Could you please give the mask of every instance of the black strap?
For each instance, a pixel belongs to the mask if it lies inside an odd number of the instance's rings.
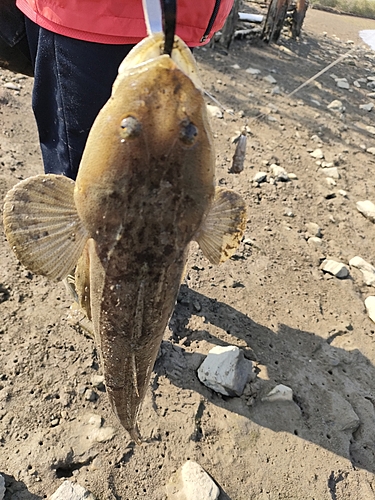
[[[174,38],[176,26],[176,17],[177,9],[176,0],[160,0],[162,9],[163,21],[163,30],[165,39],[164,46],[164,54],[171,56],[173,48]]]

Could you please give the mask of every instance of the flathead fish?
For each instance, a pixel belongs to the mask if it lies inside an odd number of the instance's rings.
[[[245,203],[234,191],[214,187],[215,156],[211,131],[195,61],[188,47],[176,36],[172,56],[162,54],[163,34],[148,37],[134,48],[122,63],[109,100],[99,113],[89,135],[76,181],[57,175],[38,175],[20,182],[6,195],[4,209],[4,227],[7,238],[21,263],[33,272],[55,280],[62,280],[75,268],[75,285],[80,305],[92,323],[101,357],[109,400],[116,415],[134,440],[140,441],[137,418],[147,388],[163,334],[173,310],[186,262],[188,245],[193,240],[197,241],[205,256],[214,264],[222,263],[234,253],[242,237],[246,221]]]

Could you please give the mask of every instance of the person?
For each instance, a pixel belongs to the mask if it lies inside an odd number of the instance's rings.
[[[34,84],[32,98],[32,105],[37,125],[45,173],[61,174],[75,179],[88,134],[97,114],[110,96],[112,85],[117,75],[118,67],[131,48],[147,35],[142,0],[17,0],[16,5],[25,17],[26,31],[34,73]],[[214,33],[222,27],[232,7],[233,0],[207,0],[199,2],[188,0],[177,0],[176,34],[182,38],[190,48],[208,43]]]

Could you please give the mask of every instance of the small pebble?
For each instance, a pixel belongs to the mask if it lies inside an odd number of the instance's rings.
[[[94,390],[90,388],[87,388],[85,392],[85,399],[88,401],[93,402],[97,400],[98,396]]]
[[[267,179],[267,173],[265,172],[259,172],[255,174],[253,178],[253,181],[259,183],[265,182]]]
[[[375,324],[375,296],[368,296],[364,301],[368,316]]]
[[[282,384],[279,384],[270,391],[266,396],[262,398],[262,401],[268,401],[272,402],[277,401],[293,401],[293,392],[291,388]]]
[[[78,484],[72,482],[66,479],[57,490],[51,495],[49,500],[96,500],[96,497],[90,492],[83,487]]]
[[[375,222],[375,206],[371,201],[367,200],[363,201],[357,201],[356,206],[359,212],[360,212],[367,218],[372,222]]]
[[[315,149],[312,153],[311,151],[310,156],[311,156],[316,159],[322,159],[324,158],[324,154],[322,150],[323,149],[317,148],[319,149]]]
[[[250,74],[255,75],[259,75],[261,72],[261,70],[255,68],[251,68],[251,67],[245,70],[245,71]]]
[[[263,76],[263,80],[267,82],[268,83],[272,84],[276,84],[277,82],[277,81],[272,75],[268,75],[264,77]]]
[[[208,104],[207,107],[208,112],[211,117],[220,118],[220,119],[223,118],[223,113],[219,107],[217,106],[212,105]]]
[[[321,269],[325,272],[329,273],[337,278],[342,279],[346,278],[349,274],[349,270],[346,265],[340,262],[334,261],[335,260],[325,259],[321,265]]]

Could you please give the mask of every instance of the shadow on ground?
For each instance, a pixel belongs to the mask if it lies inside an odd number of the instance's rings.
[[[280,325],[276,332],[252,321],[249,317],[224,303],[207,297],[182,285],[179,298],[170,326],[175,344],[164,342],[162,348],[163,355],[155,367],[157,376],[166,375],[176,386],[196,391],[213,404],[246,417],[261,426],[269,428],[276,432],[289,432],[350,460],[353,466],[375,472],[375,448],[373,438],[373,430],[375,426],[374,393],[375,367],[357,349],[350,351],[332,345],[338,337],[351,336],[351,331],[336,332],[326,340],[312,333]],[[240,340],[246,356],[257,366],[268,372],[268,380],[254,398],[254,402],[249,406],[245,398],[227,398],[212,391],[200,383],[195,371],[205,356],[188,352],[183,348],[198,340],[205,340],[211,344],[228,345],[204,330],[189,330],[188,323],[193,315],[201,316],[206,324],[212,324]],[[280,383],[290,386],[294,394],[294,402],[269,403],[260,400],[275,385]],[[198,313],[192,304],[201,303],[201,309]],[[190,375],[186,377],[186,370],[190,370]]]

